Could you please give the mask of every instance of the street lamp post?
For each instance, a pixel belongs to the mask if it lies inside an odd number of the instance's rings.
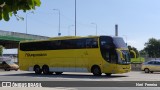
[[[26,33],[27,35],[27,30],[28,28],[27,29],[28,25],[27,21],[28,17],[28,14],[31,13],[35,13],[33,11],[31,12],[26,13]]]
[[[97,35],[97,24],[95,23],[90,23],[96,26],[96,37]]]
[[[76,29],[76,0],[75,1],[75,37],[77,32]]]
[[[60,29],[60,10],[58,9],[52,9],[55,10],[59,12],[59,27],[58,36],[61,36]]]

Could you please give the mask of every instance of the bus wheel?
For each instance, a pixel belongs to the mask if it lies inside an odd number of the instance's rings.
[[[55,72],[56,75],[60,75],[64,72]]]
[[[42,68],[43,74],[50,74],[49,69],[50,68],[46,65],[45,64]]]
[[[42,72],[40,68],[41,67],[37,65],[35,66],[34,67],[35,74],[41,74]]]
[[[106,76],[111,76],[111,73],[106,73],[105,72]]]
[[[102,72],[101,74],[101,70],[99,66],[93,66],[91,70],[94,76],[101,76]]]

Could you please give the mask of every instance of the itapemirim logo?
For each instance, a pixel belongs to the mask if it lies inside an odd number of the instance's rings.
[[[47,54],[46,53],[42,53],[36,54],[27,53],[26,52],[25,57],[32,57],[43,56],[47,56]]]

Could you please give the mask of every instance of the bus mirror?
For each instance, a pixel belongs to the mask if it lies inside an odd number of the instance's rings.
[[[121,60],[126,60],[124,58],[126,57],[123,57],[123,54],[121,50],[117,49],[116,48],[117,54],[118,52]]]
[[[130,50],[130,57],[132,58],[136,58],[136,52],[134,50]]]

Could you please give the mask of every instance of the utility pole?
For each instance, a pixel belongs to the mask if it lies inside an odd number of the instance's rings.
[[[60,10],[58,9],[52,9],[58,11],[59,17],[59,27],[58,36],[61,36],[60,25],[60,18],[61,14],[60,16]]]
[[[77,32],[76,29],[76,0],[75,1],[75,37]]]

